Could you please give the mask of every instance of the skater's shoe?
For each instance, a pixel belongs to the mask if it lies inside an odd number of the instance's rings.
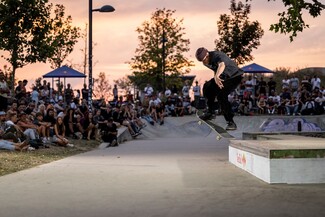
[[[206,112],[200,116],[199,117],[200,119],[205,120],[210,120],[214,118],[215,118],[215,114],[214,114],[210,112]]]
[[[227,127],[226,125],[226,130],[236,130],[237,128],[236,124],[233,122],[228,122]]]

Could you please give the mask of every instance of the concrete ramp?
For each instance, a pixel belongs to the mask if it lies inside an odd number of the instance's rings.
[[[153,125],[146,123],[147,127],[141,130],[142,134],[139,138],[153,139],[156,138],[173,138],[196,137],[201,137],[201,136],[205,137],[209,135],[212,131],[209,127],[203,124],[199,125],[196,116],[185,116],[183,117],[167,117],[164,124],[162,125],[156,123]]]

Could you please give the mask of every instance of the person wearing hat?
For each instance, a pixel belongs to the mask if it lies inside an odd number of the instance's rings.
[[[233,130],[238,129],[233,119],[234,115],[232,111],[230,102],[228,100],[228,96],[241,82],[243,78],[243,71],[239,68],[235,62],[228,57],[225,53],[218,51],[208,51],[206,48],[202,47],[198,48],[195,55],[198,61],[202,62],[203,64],[214,72],[214,77],[210,80],[205,83],[203,87],[203,96],[206,98],[208,107],[206,112],[200,117],[204,120],[208,120],[213,118],[215,114],[215,98],[217,97],[219,105],[223,112],[224,117],[227,122],[226,130]]]

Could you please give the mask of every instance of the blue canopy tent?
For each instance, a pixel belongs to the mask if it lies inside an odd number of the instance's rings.
[[[53,82],[54,84],[53,78],[59,78],[58,82],[60,83],[60,78],[64,78],[64,89],[66,85],[66,78],[85,78],[86,76],[85,74],[75,70],[67,66],[63,66],[61,67],[56,69],[44,75],[43,74],[43,78],[52,78],[52,86],[54,89]]]
[[[252,64],[245,66],[241,68],[245,73],[274,73],[274,72],[262,66],[255,63],[252,63]]]

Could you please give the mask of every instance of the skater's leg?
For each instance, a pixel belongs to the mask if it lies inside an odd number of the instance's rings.
[[[233,111],[232,111],[230,102],[228,100],[228,96],[231,92],[235,90],[235,89],[240,83],[242,79],[242,76],[238,76],[224,81],[224,88],[221,89],[218,93],[217,98],[225,119],[227,122],[231,124],[235,122],[233,120],[234,115]],[[234,126],[235,128],[235,123]]]
[[[205,83],[203,87],[203,94],[207,102],[208,111],[213,114],[215,113],[215,99],[219,90],[220,90],[216,84],[214,80],[215,79],[211,79],[211,80]]]

